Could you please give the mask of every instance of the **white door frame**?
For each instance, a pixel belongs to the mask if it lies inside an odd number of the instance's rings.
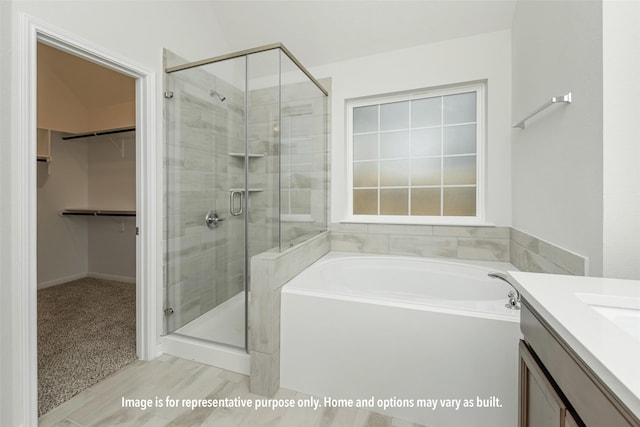
[[[12,250],[14,254],[16,273],[11,285],[14,295],[20,295],[14,318],[18,335],[9,345],[16,344],[14,348],[24,362],[13,370],[21,384],[22,413],[17,415],[24,425],[37,425],[37,243],[36,137],[37,42],[41,42],[136,79],[136,225],[139,231],[136,242],[136,344],[138,357],[146,361],[159,355],[160,310],[162,293],[157,291],[162,282],[160,251],[162,215],[160,191],[162,187],[158,178],[159,150],[156,137],[156,77],[154,73],[87,41],[53,27],[42,21],[23,14],[20,20],[19,106],[18,117],[18,139],[15,143],[18,164],[12,175],[17,202],[12,207]]]

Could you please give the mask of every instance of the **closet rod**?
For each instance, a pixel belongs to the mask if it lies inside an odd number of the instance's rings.
[[[137,212],[133,211],[129,211],[107,210],[102,210],[80,209],[67,209],[60,212],[60,214],[64,216],[67,215],[94,216],[118,216],[135,217]]]
[[[128,127],[130,128],[125,128],[109,130],[99,131],[72,135],[68,136],[62,137],[62,140],[67,140],[81,138],[98,136],[105,135],[120,133],[135,131],[137,129],[134,127]]]

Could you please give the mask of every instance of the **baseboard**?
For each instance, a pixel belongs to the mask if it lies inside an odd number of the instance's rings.
[[[84,278],[88,276],[88,272],[82,272],[52,280],[43,282],[37,284],[37,289],[42,289],[58,285],[72,281]]]
[[[37,289],[42,289],[58,285],[72,281],[88,277],[106,280],[118,281],[119,282],[135,284],[136,282],[135,277],[120,276],[94,272],[83,272],[44,282],[38,283]]]
[[[134,277],[121,276],[102,273],[94,272],[88,272],[86,277],[115,281],[136,284],[136,278]]]
[[[160,338],[163,353],[209,365],[245,375],[250,375],[250,356],[243,349],[232,348],[227,346],[176,334],[169,334]]]

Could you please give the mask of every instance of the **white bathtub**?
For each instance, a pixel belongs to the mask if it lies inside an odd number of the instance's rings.
[[[282,293],[281,316],[281,387],[317,396],[353,400],[353,404],[374,402],[372,410],[432,427],[514,427],[517,423],[519,312],[505,308],[510,287],[502,281],[488,278],[487,272],[515,270],[509,263],[460,261],[331,252],[284,286]],[[442,407],[441,399],[461,399],[459,409]],[[427,399],[439,400],[436,409],[423,406],[432,404]],[[474,408],[463,407],[465,399],[474,403]],[[393,405],[385,410],[381,405],[385,400]],[[488,407],[477,408],[478,398]]]

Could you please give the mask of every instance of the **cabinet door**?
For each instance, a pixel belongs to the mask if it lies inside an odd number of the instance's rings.
[[[520,402],[519,409],[520,427],[553,427],[576,426],[578,424],[567,424],[567,416],[573,420],[560,396],[523,341],[521,341],[519,349],[520,359]]]
[[[576,420],[574,418],[569,411],[567,411],[565,417],[565,427],[580,427]]]

